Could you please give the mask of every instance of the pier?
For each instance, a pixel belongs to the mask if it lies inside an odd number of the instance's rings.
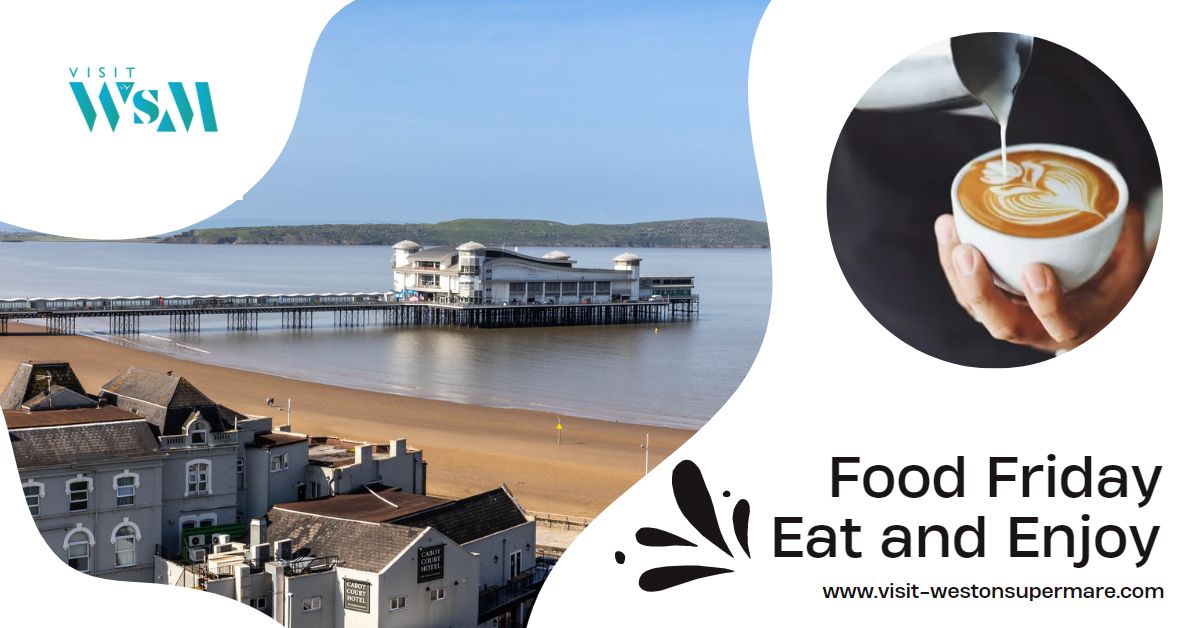
[[[0,299],[0,334],[7,334],[10,320],[43,320],[47,335],[73,335],[79,318],[107,318],[110,335],[139,334],[142,320],[147,317],[167,317],[171,332],[198,332],[204,316],[224,315],[228,331],[254,331],[263,316],[280,315],[280,327],[288,329],[313,328],[314,314],[329,313],[335,327],[388,326],[423,326],[497,328],[592,325],[645,324],[692,318],[699,315],[699,296],[653,298],[649,300],[593,303],[475,304],[397,300],[392,293],[327,293],[268,295],[220,295],[153,297],[99,297]]]

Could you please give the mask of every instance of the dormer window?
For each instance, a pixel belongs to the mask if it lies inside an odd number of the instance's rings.
[[[189,438],[189,443],[193,445],[203,445],[207,443],[208,436],[210,429],[209,423],[200,418],[195,418],[187,425],[187,431]]]

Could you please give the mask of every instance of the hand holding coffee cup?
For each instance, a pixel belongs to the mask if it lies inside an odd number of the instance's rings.
[[[1115,317],[1135,291],[1150,260],[1143,243],[1141,212],[1128,210],[1128,193],[1123,178],[1113,165],[1085,151],[1057,145],[1033,144],[1010,147],[1008,165],[1002,162],[999,151],[991,151],[968,163],[956,176],[952,189],[953,216],[942,215],[935,224],[942,267],[959,303],[997,338],[1050,351],[1070,349],[1091,337]]]
[[[1033,262],[1051,267],[1066,292],[1073,291],[1093,277],[1110,257],[1124,221],[1129,194],[1123,177],[1112,164],[1084,150],[1049,144],[1028,144],[1010,147],[1005,165],[998,150],[983,154],[962,168],[952,184],[953,215],[960,240],[979,249],[1005,289],[1020,294],[1022,271]]]

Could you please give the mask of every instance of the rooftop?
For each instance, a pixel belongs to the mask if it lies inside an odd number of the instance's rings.
[[[70,389],[55,384],[27,399],[21,404],[21,409],[32,411],[41,411],[61,409],[93,408],[99,405],[96,400]]]
[[[114,406],[105,405],[99,407],[33,411],[10,410],[4,414],[4,418],[9,430],[13,430],[42,427],[77,425],[104,422],[143,420],[143,417]]]
[[[388,487],[373,485],[374,494],[365,490],[358,492],[311,500],[280,504],[276,507],[295,512],[372,523],[389,523],[419,528],[432,527],[459,543],[467,543],[500,531],[506,530],[532,520],[504,485],[494,490],[457,500],[415,494]]]
[[[502,485],[496,489],[452,502],[448,504],[409,515],[392,522],[420,528],[432,527],[461,545],[501,531],[506,530],[534,520],[523,509],[506,487]]]
[[[51,386],[58,385],[81,395],[86,394],[68,361],[31,359],[21,363],[0,395],[0,409],[14,409],[20,407],[23,402],[44,391]]]
[[[452,256],[456,251],[455,247],[449,246],[435,246],[423,249],[409,255],[408,259],[411,261],[435,261]]]
[[[453,503],[453,500],[405,492],[394,488],[372,485],[375,494],[364,491],[311,500],[279,504],[278,507],[298,512],[376,523],[390,522],[398,518],[428,510],[435,507]]]
[[[18,468],[72,466],[156,456],[159,455],[159,443],[150,426],[143,420],[119,420],[114,422],[104,422],[58,426],[39,429],[14,429],[10,426],[9,436]],[[89,410],[71,410],[61,412],[92,412]],[[38,417],[59,411],[36,413]]]
[[[335,437],[323,436],[311,436],[309,440],[309,463],[326,467],[341,467],[353,464],[355,460],[355,449],[360,446],[369,445],[369,443],[351,441]],[[378,458],[390,454],[390,446],[385,444],[373,444],[373,457]]]
[[[117,404],[143,416],[164,435],[182,434],[182,428],[197,410],[214,431],[225,431],[232,428],[242,415],[213,401],[186,379],[171,372],[162,373],[130,365],[125,371],[101,387],[101,395]]]
[[[104,385],[103,390],[167,408],[190,407],[205,405],[214,405],[213,401],[192,385],[188,380],[171,372],[163,373],[130,365],[126,370]]]
[[[342,564],[348,568],[377,573],[381,571],[420,536],[423,530],[406,526],[358,521],[300,512],[290,508],[295,504],[276,505],[269,513],[266,534],[268,543],[291,538],[293,557],[319,557],[336,556]]]
[[[273,447],[293,444],[308,441],[308,436],[301,434],[297,434],[285,432],[268,432],[270,433],[257,434],[253,442],[248,445],[252,447],[268,449]]]

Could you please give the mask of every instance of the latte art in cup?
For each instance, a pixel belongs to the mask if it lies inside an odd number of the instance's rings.
[[[1091,162],[1074,156],[1042,150],[1010,151],[1006,169],[998,155],[974,161],[963,174],[957,192],[959,204],[968,215],[986,227],[1002,233],[1030,238],[1052,238],[1085,231],[1103,222],[1118,206],[1121,196],[1118,186],[1102,168]]]

